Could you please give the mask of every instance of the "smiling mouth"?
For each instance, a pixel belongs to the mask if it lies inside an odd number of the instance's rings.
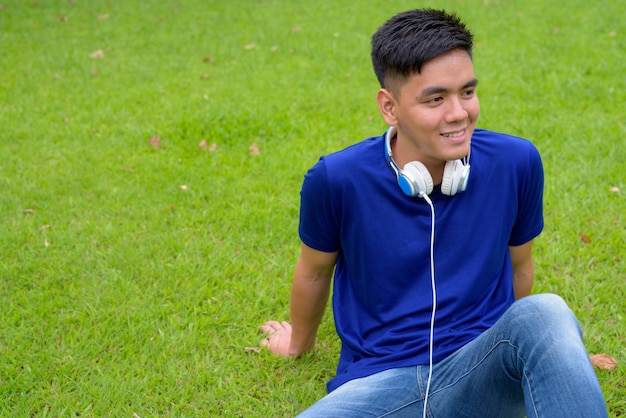
[[[466,131],[464,128],[463,130],[455,132],[447,133],[442,133],[441,136],[443,136],[447,138],[457,138],[462,136],[465,135]]]

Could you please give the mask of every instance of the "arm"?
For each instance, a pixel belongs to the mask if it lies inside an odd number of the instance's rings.
[[[532,257],[532,240],[519,246],[509,246],[509,250],[511,258],[513,271],[513,283],[515,298],[518,299],[530,295],[534,281],[534,267]]]
[[[296,266],[291,291],[290,307],[291,325],[286,322],[268,321],[261,327],[262,331],[270,335],[261,343],[275,354],[286,356],[298,356],[312,349],[315,344],[315,340],[318,328],[323,316],[330,292],[330,285],[337,257],[337,252],[329,253],[315,250],[302,243],[302,251]]]

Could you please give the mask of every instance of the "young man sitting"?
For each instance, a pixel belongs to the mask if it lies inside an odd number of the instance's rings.
[[[303,250],[295,269],[291,297],[291,322],[268,321],[261,327],[268,337],[262,342],[271,352],[285,356],[298,356],[313,349],[334,274],[333,307],[336,329],[343,344],[336,375],[328,384],[328,394],[303,413],[302,417],[380,417],[385,416],[484,417],[607,417],[602,393],[582,341],[578,322],[561,298],[551,294],[530,295],[534,277],[531,242],[542,230],[543,169],[539,153],[529,141],[508,135],[475,128],[480,110],[472,58],[472,35],[456,16],[433,10],[412,10],[391,18],[372,37],[372,62],[381,87],[377,95],[378,108],[390,129],[383,135],[370,138],[322,159],[306,174],[301,193],[300,236]]]

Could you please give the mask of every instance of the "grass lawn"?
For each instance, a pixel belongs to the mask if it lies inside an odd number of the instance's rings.
[[[536,291],[562,294],[580,319],[589,353],[609,353],[619,364],[612,371],[597,370],[612,418],[626,415],[626,280],[626,146],[626,27],[620,2],[517,0],[395,1],[158,0],[116,2],[97,0],[4,0],[0,5],[0,416],[292,416],[322,396],[336,364],[339,347],[330,314],[324,319],[315,352],[299,360],[283,360],[258,349],[258,326],[268,318],[287,319],[291,274],[300,249],[297,231],[300,187],[304,172],[322,155],[386,130],[375,104],[376,82],[369,60],[369,38],[376,28],[394,13],[422,5],[457,10],[476,34],[475,63],[482,109],[479,126],[530,138],[542,152],[546,174],[545,206],[546,228],[535,244]]]

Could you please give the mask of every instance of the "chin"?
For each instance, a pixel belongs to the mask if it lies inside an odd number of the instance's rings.
[[[469,143],[458,149],[453,153],[451,153],[449,160],[453,160],[462,159],[468,156],[470,152],[470,145]]]

